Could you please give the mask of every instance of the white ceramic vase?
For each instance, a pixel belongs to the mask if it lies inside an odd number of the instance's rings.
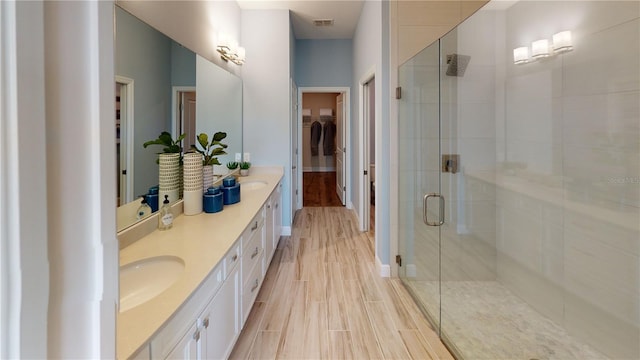
[[[172,203],[179,199],[180,185],[180,153],[163,153],[159,155],[159,202],[161,203],[165,200],[165,195],[168,195],[168,200]]]

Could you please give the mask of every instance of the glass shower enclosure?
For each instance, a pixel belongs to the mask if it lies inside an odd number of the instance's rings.
[[[400,278],[457,359],[640,359],[640,1],[522,1],[489,3],[455,29],[402,65],[398,72],[402,95],[399,106],[399,249],[403,260],[399,272]],[[515,62],[514,49],[521,54],[526,49],[525,61]]]

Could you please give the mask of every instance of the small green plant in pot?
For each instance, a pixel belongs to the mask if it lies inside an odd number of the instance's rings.
[[[216,156],[228,154],[225,151],[227,145],[221,142],[228,135],[224,132],[216,132],[213,136],[210,143],[207,134],[203,133],[199,134],[197,137],[198,144],[200,145],[201,149],[196,146],[198,145],[192,145],[192,149],[203,155],[203,166],[217,165],[221,165],[221,164]]]
[[[241,177],[242,176],[247,176],[249,173],[249,168],[251,167],[251,163],[246,161],[244,161],[239,164]]]
[[[238,162],[232,161],[233,162],[228,162],[226,165],[229,170],[234,170],[238,168],[239,164]]]

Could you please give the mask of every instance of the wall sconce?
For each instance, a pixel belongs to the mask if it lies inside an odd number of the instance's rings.
[[[245,61],[246,53],[245,48],[237,46],[237,43],[230,41],[226,35],[221,33],[219,43],[217,47],[217,51],[221,54],[221,58],[225,61],[230,61],[238,65],[243,65]]]
[[[528,63],[532,60],[536,60],[546,58],[558,54],[573,50],[571,35],[571,31],[563,31],[553,35],[553,53],[550,49],[549,40],[545,39],[534,41],[531,46],[531,60],[529,57],[529,47],[518,47],[513,50],[514,64],[519,65]]]
[[[569,31],[563,31],[553,35],[553,44],[554,52],[559,53],[565,52],[573,50],[571,32]]]
[[[549,56],[549,41],[546,39],[542,39],[540,40],[534,41],[532,44],[532,57],[535,59],[544,58]]]
[[[516,64],[524,64],[528,62],[529,60],[529,51],[528,47],[520,47],[513,50],[514,62]]]

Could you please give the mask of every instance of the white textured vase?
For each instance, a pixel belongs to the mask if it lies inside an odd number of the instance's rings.
[[[203,192],[203,164],[202,155],[198,153],[188,153],[184,155],[183,166],[183,203],[184,207],[183,210],[185,215],[196,215],[202,212],[202,204],[203,200],[202,196]]]
[[[161,203],[165,200],[165,195],[168,195],[168,200],[172,203],[179,199],[180,181],[180,153],[163,153],[159,155],[159,202]]]

